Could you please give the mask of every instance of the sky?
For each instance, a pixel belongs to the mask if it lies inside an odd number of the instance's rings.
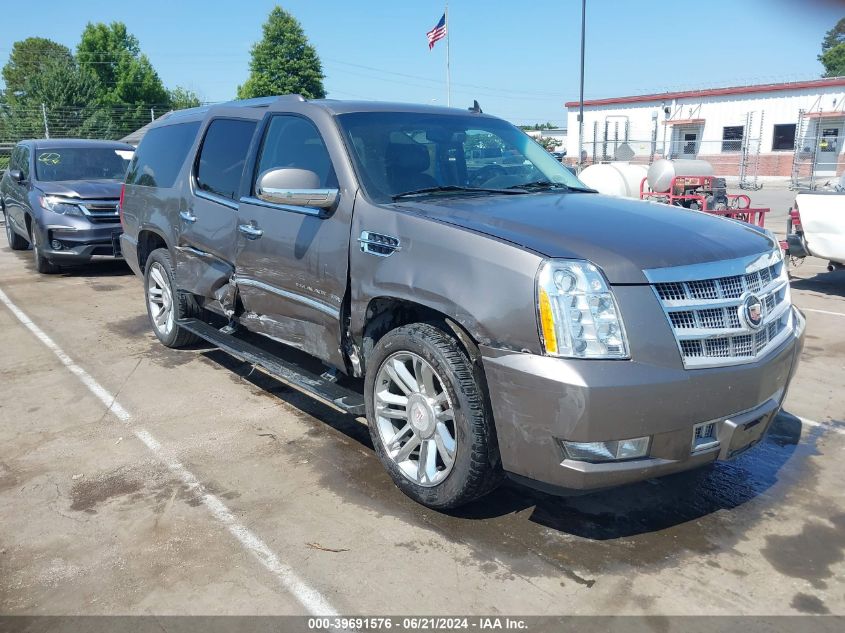
[[[242,0],[235,2],[184,0],[146,0],[142,2],[41,0],[35,10],[3,11],[3,27],[0,31],[0,65],[6,64],[13,42],[33,35],[49,38],[75,49],[86,22],[123,21],[134,35],[169,89],[179,85],[195,91],[203,101],[229,100],[248,75],[249,49],[261,36],[261,25],[274,5],[279,3],[299,20],[322,61],[329,98],[387,100],[447,105],[445,40],[429,52],[426,35],[443,14],[445,0]],[[845,15],[845,0],[587,0],[585,99],[696,88],[798,80],[819,77],[824,70],[816,59],[824,33]],[[451,0],[449,7],[450,56],[452,106],[469,107],[476,98],[484,110],[518,124],[544,122],[566,125],[564,102],[578,99],[581,0]]]

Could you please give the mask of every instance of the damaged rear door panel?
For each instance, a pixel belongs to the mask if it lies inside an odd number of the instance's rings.
[[[220,308],[231,309],[233,290],[228,286],[234,272],[237,241],[234,237],[236,232],[239,191],[246,156],[257,125],[257,121],[232,117],[217,117],[210,120],[202,135],[202,143],[192,166],[189,181],[193,195],[183,198],[178,216],[178,239],[175,251],[177,282],[180,288],[217,302]]]

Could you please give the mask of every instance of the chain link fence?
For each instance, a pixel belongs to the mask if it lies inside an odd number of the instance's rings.
[[[746,117],[746,125],[717,129],[722,138],[704,138],[704,123],[682,123],[655,119],[645,122],[635,122],[624,116],[610,116],[585,127],[581,161],[575,156],[568,157],[566,162],[586,165],[615,161],[625,161],[648,165],[661,158],[706,160],[712,164],[716,175],[737,179],[741,188],[760,189],[760,177],[774,175],[790,178],[792,188],[814,188],[825,184],[843,170],[843,141],[836,124],[800,112],[793,145],[777,151],[763,150],[761,139],[765,111]],[[44,104],[14,110],[0,103],[0,172],[7,168],[13,146],[21,140],[31,138],[83,138],[117,140],[127,136],[165,114],[169,108],[158,104],[130,106],[96,107],[51,107]]]
[[[166,113],[167,107],[159,105],[118,106],[110,107],[52,107],[42,104],[36,107],[16,108],[12,109],[5,105],[0,105],[0,171],[6,169],[14,145],[21,140],[35,138],[79,138],[113,140],[121,139]]]

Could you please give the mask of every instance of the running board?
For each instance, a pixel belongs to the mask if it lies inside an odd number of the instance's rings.
[[[258,367],[290,386],[331,406],[344,412],[355,415],[365,415],[365,405],[363,395],[305,370],[296,365],[232,335],[222,332],[213,326],[197,319],[183,319],[176,322],[178,326],[194,334],[234,357]]]

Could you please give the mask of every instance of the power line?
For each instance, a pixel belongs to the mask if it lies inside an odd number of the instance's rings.
[[[521,95],[525,98],[567,98],[564,93],[516,90],[462,82],[453,82],[453,85],[480,90],[490,91],[496,96],[504,96],[503,93],[514,95]],[[322,58],[321,61],[328,62],[328,65],[334,64],[367,70],[376,73],[431,83],[436,85],[442,83],[442,80],[424,76],[386,70],[381,68],[329,58]],[[98,55],[102,58],[111,57],[116,61],[100,61],[76,60],[81,64],[113,64],[126,53],[118,52],[100,51],[88,54]],[[212,58],[208,56],[204,56],[196,58],[208,63]],[[375,79],[380,79],[371,75],[361,73],[357,75]],[[232,59],[227,56],[218,59]],[[4,49],[0,48],[0,52],[11,49]],[[50,49],[44,48],[45,53]],[[35,59],[33,56],[28,59]]]
[[[404,73],[395,72],[364,65],[327,58],[321,58],[330,63],[349,66],[373,71],[396,76],[442,84],[442,79],[437,79]],[[536,97],[538,96],[552,98],[566,98],[567,94],[559,93],[513,90],[460,82],[452,82],[453,85],[458,85],[478,89],[495,91],[496,93],[506,92],[531,96]]]

